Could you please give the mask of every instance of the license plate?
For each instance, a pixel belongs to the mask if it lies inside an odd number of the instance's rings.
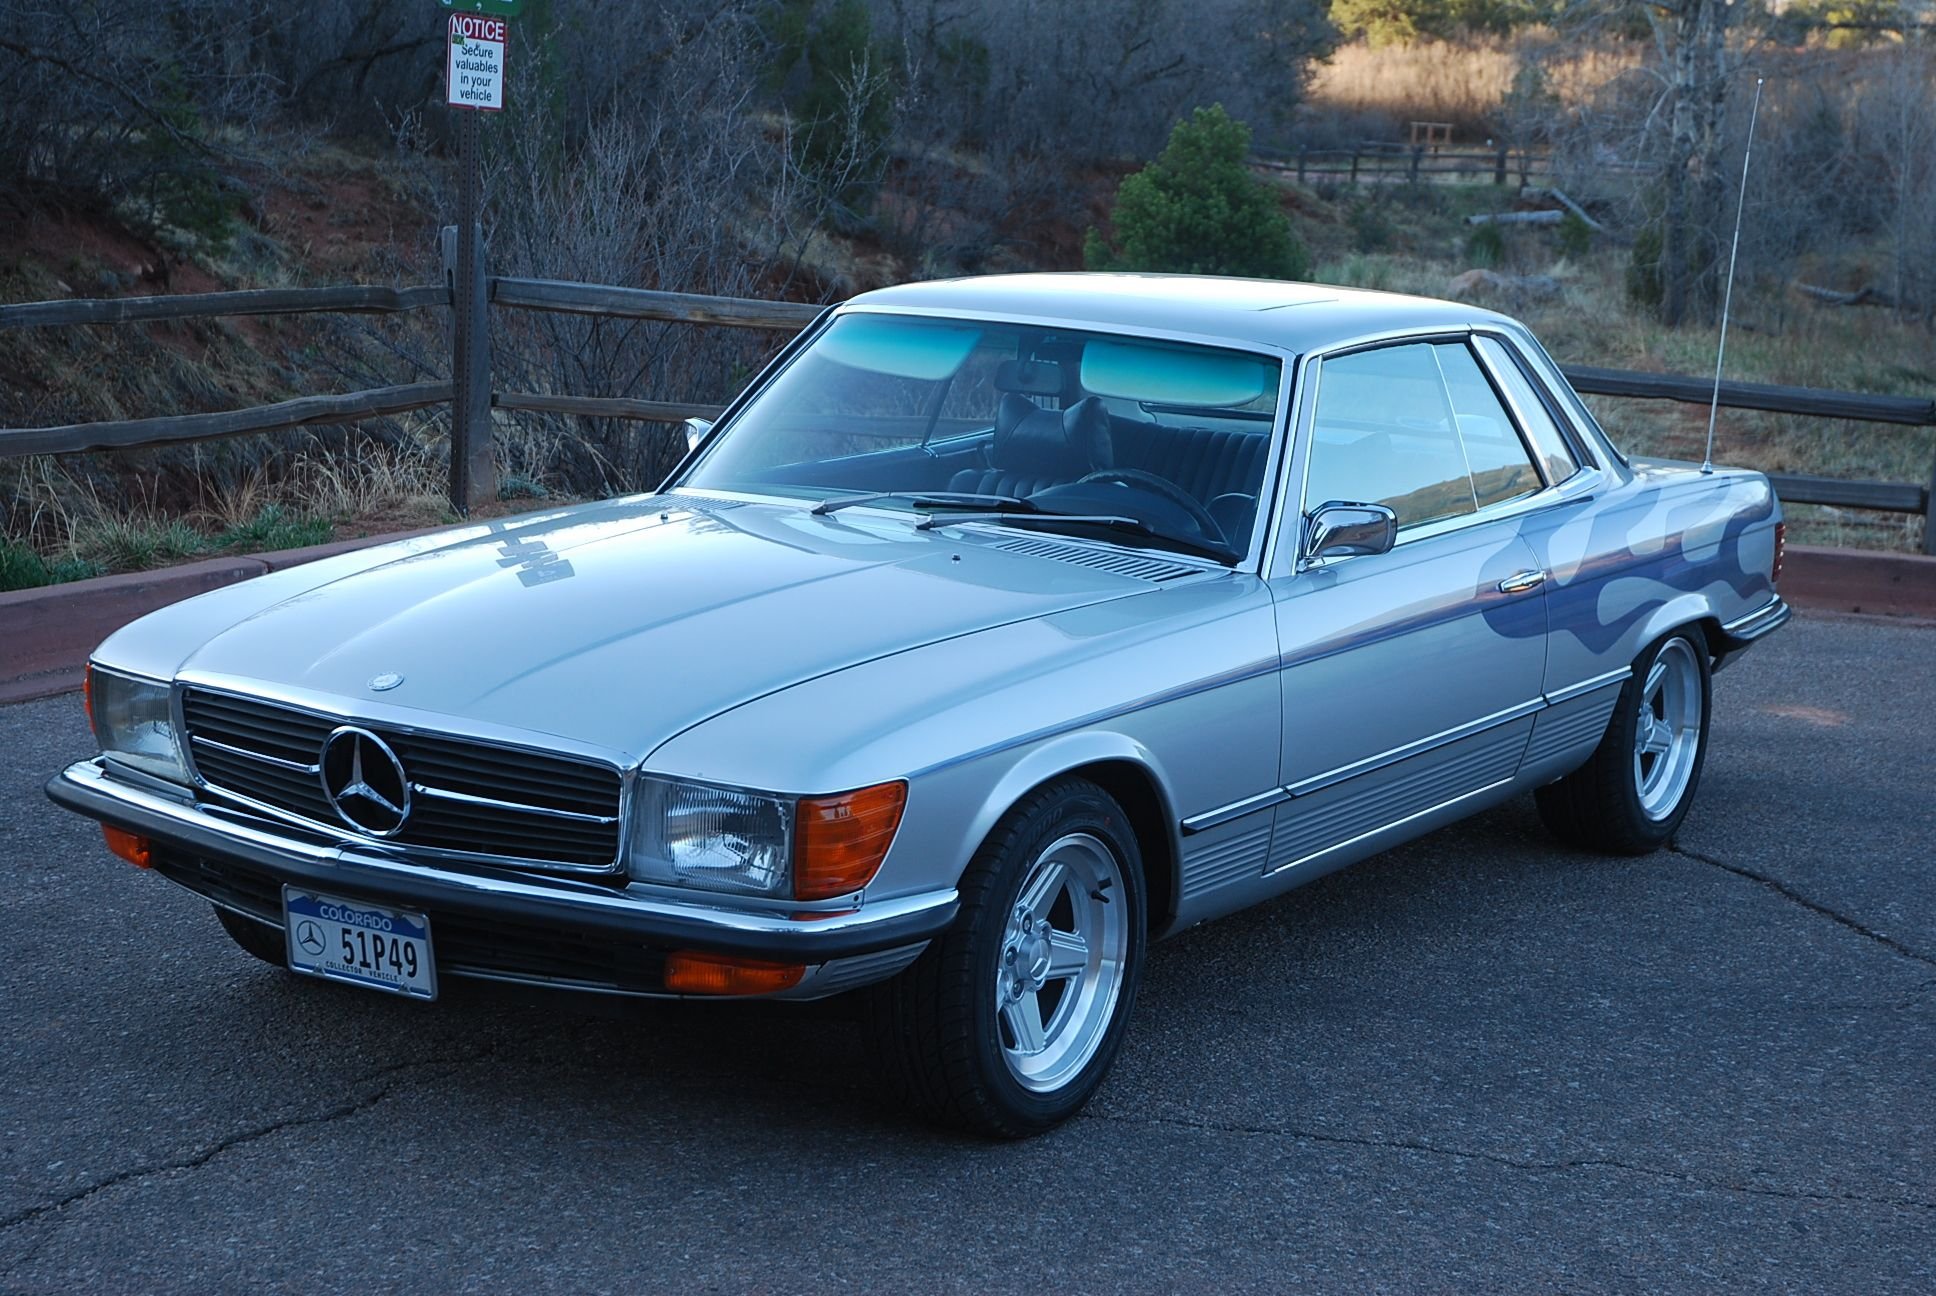
[[[427,915],[283,887],[288,964],[295,971],[426,1000],[436,998],[436,982]]]

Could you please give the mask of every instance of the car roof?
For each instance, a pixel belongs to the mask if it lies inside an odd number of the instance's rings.
[[[1049,320],[1105,331],[1124,328],[1266,344],[1299,354],[1384,332],[1508,323],[1508,317],[1464,303],[1298,282],[1206,276],[1126,273],[1024,273],[908,283],[858,295],[847,304],[849,308],[887,307]]]

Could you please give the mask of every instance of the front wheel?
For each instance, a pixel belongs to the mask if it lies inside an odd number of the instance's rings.
[[[1093,783],[1070,779],[1036,790],[1006,814],[964,873],[958,921],[907,972],[875,993],[872,1037],[890,1084],[917,1108],[945,1123],[1000,1137],[1023,1137],[1047,1130],[1077,1112],[1095,1090],[1117,1053],[1138,987],[1146,941],[1144,885],[1137,841],[1120,806]]]
[[[1686,816],[1699,781],[1707,742],[1711,693],[1711,667],[1706,648],[1696,631],[1680,630],[1666,636],[1640,655],[1618,700],[1606,734],[1585,766],[1536,792],[1536,802],[1544,824],[1557,836],[1572,845],[1614,854],[1645,854],[1667,843]]]

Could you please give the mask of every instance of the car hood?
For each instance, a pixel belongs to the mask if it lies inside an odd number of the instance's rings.
[[[476,530],[276,599],[204,642],[181,665],[186,680],[284,696],[370,717],[438,725],[454,718],[489,732],[506,730],[562,736],[632,760],[692,725],[772,691],[879,657],[983,629],[1150,590],[1148,582],[1005,550],[999,533],[917,531],[906,518],[854,510],[819,518],[803,507],[678,497],[656,497],[604,503]]]

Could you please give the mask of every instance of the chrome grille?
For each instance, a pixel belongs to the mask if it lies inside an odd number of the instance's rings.
[[[621,775],[615,768],[587,760],[357,722],[391,746],[411,782],[411,814],[391,842],[438,851],[509,858],[536,864],[614,871],[618,866]],[[344,827],[324,793],[318,765],[324,740],[345,721],[261,700],[192,688],[183,695],[184,720],[197,773],[212,790],[240,796],[340,831]]]

